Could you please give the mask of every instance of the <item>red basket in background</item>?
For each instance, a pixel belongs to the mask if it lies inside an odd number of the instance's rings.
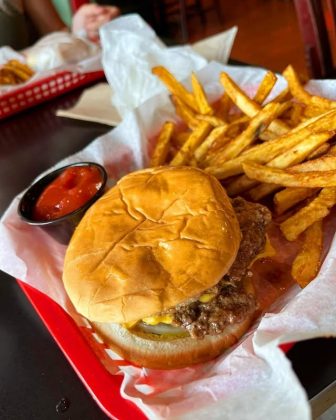
[[[51,99],[59,96],[76,88],[90,83],[103,78],[104,76],[104,72],[100,71],[84,73],[75,73],[68,71],[63,71],[54,74],[54,75],[39,79],[2,95],[0,93],[0,120]]]

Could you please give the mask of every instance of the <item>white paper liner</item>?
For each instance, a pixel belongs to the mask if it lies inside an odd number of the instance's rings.
[[[310,410],[306,395],[283,352],[277,347],[281,343],[297,341],[309,338],[336,335],[336,283],[334,275],[336,268],[336,245],[334,241],[318,277],[302,291],[294,287],[280,301],[276,302],[262,320],[256,331],[252,329],[237,346],[215,361],[176,371],[161,371],[137,368],[132,366],[119,367],[125,374],[121,391],[124,397],[133,401],[151,418],[166,418],[203,419],[205,415],[212,419],[260,419],[271,418],[275,420],[310,419]],[[27,225],[19,220],[16,210],[20,195],[16,197],[3,217],[0,226],[0,269],[42,291],[56,301],[80,323],[66,295],[61,281],[62,265],[65,249],[38,228]],[[148,139],[157,133],[164,120],[176,118],[166,94],[162,94],[149,100],[133,112],[129,113],[119,127],[96,140],[80,152],[58,163],[55,167],[63,166],[67,163],[88,160],[99,162],[106,167],[112,183],[125,173],[143,167],[147,161]],[[223,66],[217,63],[212,63],[199,73],[199,78],[213,101],[223,93],[218,80],[220,71],[225,70],[245,89],[252,95],[265,72],[255,68]],[[333,81],[311,82],[312,87],[318,92],[319,88],[328,89],[328,96],[336,99],[336,87]],[[280,77],[275,89],[275,95],[285,86],[284,80]],[[120,359],[109,349],[106,354],[113,359]]]
[[[151,73],[151,69],[156,65],[166,66],[179,80],[186,78],[192,71],[196,71],[207,65],[207,60],[192,50],[191,46],[171,47],[166,47],[151,28],[139,15],[132,14],[123,16],[108,23],[101,28],[100,33],[103,51],[103,66],[106,77],[113,90],[112,102],[119,114],[123,117],[129,112],[144,102],[150,97],[164,90],[164,86],[157,77]]]

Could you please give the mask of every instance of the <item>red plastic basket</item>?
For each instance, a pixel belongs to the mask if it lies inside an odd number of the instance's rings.
[[[146,416],[130,401],[124,399],[120,394],[120,389],[122,376],[110,374],[106,369],[97,355],[90,346],[83,333],[73,320],[58,304],[42,293],[23,282],[17,281],[51,334],[77,374],[91,395],[99,406],[109,418],[120,420],[129,419],[146,420]]]
[[[100,71],[85,73],[75,73],[68,71],[63,71],[54,74],[54,75],[39,79],[33,82],[6,93],[0,96],[0,120],[39,104],[61,95],[83,85],[85,85],[104,77],[104,72]]]
[[[58,304],[42,293],[23,282],[17,281],[53,337],[93,398],[100,407],[110,418],[120,420],[129,419],[146,420],[147,418],[139,408],[130,401],[124,399],[120,394],[120,388],[123,376],[113,375],[107,371],[102,362],[102,358],[94,351],[87,341],[88,337],[84,330],[79,328],[74,321]],[[289,343],[281,345],[282,349],[286,354],[295,343]]]

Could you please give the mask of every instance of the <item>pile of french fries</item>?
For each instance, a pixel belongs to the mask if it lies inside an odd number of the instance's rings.
[[[159,133],[149,166],[170,165],[187,165],[201,168],[217,177],[223,184],[231,198],[240,195],[251,201],[272,200],[274,216],[279,216],[281,231],[288,241],[295,241],[302,233],[303,245],[292,266],[292,276],[300,286],[304,287],[317,276],[321,263],[323,243],[323,227],[322,222],[336,203],[336,148],[333,144],[336,127],[336,102],[307,92],[292,66],[288,66],[282,74],[287,81],[287,88],[273,99],[267,100],[277,80],[277,76],[268,70],[252,99],[224,72],[219,75],[224,93],[217,103],[210,104],[202,86],[195,74],[191,75],[191,91],[187,90],[165,67],[156,67],[151,70],[167,87],[181,123],[166,121]]]
[[[17,60],[10,60],[0,67],[0,85],[15,85],[23,83],[30,79],[34,75],[34,71],[30,67],[23,63]]]

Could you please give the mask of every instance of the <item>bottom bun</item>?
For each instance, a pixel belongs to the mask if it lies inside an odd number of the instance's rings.
[[[157,369],[174,369],[186,367],[195,364],[208,361],[218,356],[225,350],[235,344],[248,329],[254,317],[253,313],[239,323],[229,325],[224,332],[218,335],[207,336],[203,339],[196,339],[189,337],[179,338],[175,338],[168,340],[153,339],[149,333],[147,339],[145,334],[138,335],[118,324],[110,323],[92,323],[93,327],[98,334],[110,348],[126,360],[143,367]]]

